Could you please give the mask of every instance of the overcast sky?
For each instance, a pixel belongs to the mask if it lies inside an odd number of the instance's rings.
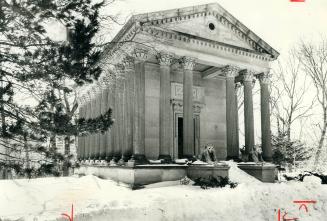
[[[323,35],[327,36],[327,0],[308,0],[304,3],[292,3],[288,0],[122,0],[117,2],[113,5],[109,5],[106,11],[107,13],[120,12],[123,17],[133,14],[143,13],[183,7],[217,2],[227,10],[245,25],[262,38],[282,54],[286,51],[301,38],[308,39],[317,39],[317,36]]]

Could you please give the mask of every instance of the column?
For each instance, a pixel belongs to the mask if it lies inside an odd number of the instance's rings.
[[[195,154],[194,149],[194,132],[193,109],[193,69],[195,65],[195,59],[193,58],[185,57],[182,59],[183,73],[183,153],[184,157],[189,159],[193,159]]]
[[[91,93],[89,90],[87,94],[86,109],[86,120],[90,119],[91,117],[92,98]],[[85,149],[86,155],[86,159],[90,160],[91,158],[91,142],[92,144],[91,138],[91,134],[88,134],[85,139],[86,139],[85,144],[86,148]]]
[[[235,84],[235,78],[238,73],[238,69],[236,67],[232,66],[227,66],[222,69],[222,71],[226,77],[226,124],[227,146],[227,159],[230,160],[228,159],[238,160],[239,158],[239,148],[237,140],[238,138],[238,126],[237,117],[238,113],[236,105],[236,98],[235,93],[236,95]]]
[[[171,162],[170,147],[171,149],[171,124],[170,119],[171,109],[170,105],[171,93],[170,79],[171,69],[171,65],[174,57],[170,54],[161,53],[157,56],[160,64],[160,86],[159,121],[159,159],[163,159],[167,163]]]
[[[264,160],[270,162],[272,161],[272,153],[271,138],[270,117],[270,95],[269,86],[270,82],[269,77],[269,72],[267,72],[259,75],[260,84],[261,106],[261,133],[263,157]]]
[[[82,160],[82,153],[81,149],[83,148],[82,136],[77,135],[79,136],[76,137],[77,141],[77,152],[76,150],[77,154],[77,160],[80,161]],[[78,99],[79,110],[78,111],[78,118],[82,118],[82,114],[83,110],[82,105],[82,99]]]
[[[147,58],[147,51],[139,49],[134,52],[135,62],[135,93],[134,120],[133,143],[134,147],[133,152],[133,157],[132,157],[136,164],[143,164],[148,162],[145,156],[145,62]]]
[[[126,138],[125,113],[125,80],[124,71],[122,67],[117,71],[119,72],[118,95],[118,109],[117,107],[118,115],[118,121],[119,141],[119,155],[118,157],[119,161],[119,165],[120,165],[124,164],[125,160],[124,154],[126,147],[127,141],[126,143],[127,136]]]
[[[114,154],[113,147],[113,128],[116,122],[113,123],[113,124],[106,133],[106,161],[109,162],[113,159],[113,152]],[[112,119],[114,119],[114,115],[113,114],[114,110],[113,105],[113,97],[114,89],[113,91],[114,80],[108,76],[108,80],[111,82],[113,82],[106,88],[107,96],[107,101],[108,107],[107,105],[107,110],[110,108],[112,111]]]
[[[235,125],[236,131],[236,146],[239,148],[240,146],[239,145],[239,120],[238,103],[238,89],[239,91],[241,87],[241,83],[239,82],[235,84],[235,96],[234,94],[235,98],[235,120],[236,118],[235,122],[236,126]],[[238,153],[239,160],[241,160],[239,154],[239,152]],[[238,148],[238,151],[240,150]]]
[[[126,123],[127,133],[127,148],[125,153],[123,154],[127,157],[125,158],[129,160],[133,153],[133,137],[134,117],[134,101],[135,103],[134,96],[134,74],[135,76],[134,69],[134,59],[131,57],[127,57],[123,60],[123,64],[125,68],[126,79],[127,83],[126,90],[126,99],[127,105],[126,103],[127,115]]]
[[[85,136],[82,135],[78,137],[79,159],[81,161],[86,159],[85,148]],[[79,118],[84,118],[85,120],[86,114],[86,109],[87,105],[86,101],[86,97],[83,95],[80,101]]]
[[[95,87],[96,87],[95,92],[96,107],[95,108],[95,118],[98,118],[101,114],[101,107],[102,103],[101,100],[101,86],[98,84],[96,84]],[[101,144],[100,139],[101,141],[101,133],[100,131],[95,134],[95,159],[96,159],[100,160]]]
[[[115,79],[114,89],[113,98],[113,116],[115,120],[115,122],[113,126],[113,153],[114,161],[118,161],[120,158],[120,136],[119,132],[120,128],[120,108],[119,87],[119,77],[117,73],[114,74],[116,74]]]
[[[108,99],[107,89],[108,83],[109,83],[107,78],[105,76],[100,79],[101,91],[101,110],[100,114],[103,115],[108,111],[108,103],[107,105]],[[101,132],[100,135],[100,160],[105,160],[106,158],[106,132]]]
[[[244,116],[245,136],[245,153],[249,158],[249,154],[253,151],[254,145],[254,127],[253,106],[253,99],[252,94],[253,80],[254,80],[253,76],[253,72],[248,70],[243,70],[242,73],[243,77],[244,93]]]

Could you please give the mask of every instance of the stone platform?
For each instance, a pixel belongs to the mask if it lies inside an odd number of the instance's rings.
[[[263,182],[272,183],[274,183],[275,179],[275,170],[276,166],[274,164],[268,163],[240,163],[239,162],[238,167],[250,175],[253,176],[259,180]]]
[[[106,179],[110,179],[119,182],[126,183],[132,187],[146,185],[148,184],[166,181],[173,181],[180,180],[186,176],[193,180],[200,177],[219,176],[225,177],[229,175],[228,174],[229,166],[223,163],[215,165],[190,165],[168,164],[149,164],[145,165],[125,166],[112,166],[90,165],[83,165],[79,168],[75,169],[74,173],[80,175],[94,175]]]
[[[137,165],[133,167],[123,166],[92,166],[88,165],[86,166],[82,166],[74,171],[75,174],[84,175],[94,175],[103,178],[107,179],[111,179],[115,181],[125,183],[131,185],[131,186],[144,185],[158,182],[179,180],[183,178],[187,175],[186,171],[187,165],[169,164],[163,164],[161,165]]]
[[[230,167],[226,164],[220,163],[221,164],[211,165],[207,164],[199,165],[189,165],[187,169],[187,175],[190,179],[194,180],[201,177],[203,178],[216,177],[220,177],[218,176],[224,177],[228,177],[228,172]]]

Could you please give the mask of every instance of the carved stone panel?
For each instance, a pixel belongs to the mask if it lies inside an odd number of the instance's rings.
[[[183,84],[173,82],[175,83],[171,83],[171,99],[174,100],[183,100]],[[204,103],[204,88],[196,86],[193,86],[193,101],[196,102],[200,103]]]

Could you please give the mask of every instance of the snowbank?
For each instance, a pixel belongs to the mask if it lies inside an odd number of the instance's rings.
[[[278,208],[288,213],[288,218],[299,217],[301,221],[306,220],[315,221],[326,220],[327,214],[327,186],[311,182],[305,183],[294,182],[270,184],[265,184],[258,181],[237,168],[236,163],[226,162],[231,166],[230,177],[232,181],[240,183],[235,189],[228,188],[203,190],[199,187],[188,185],[179,185],[179,182],[168,182],[150,185],[144,189],[133,191],[110,180],[105,180],[92,176],[60,178],[45,178],[29,180],[14,180],[0,181],[0,218],[14,220],[56,220],[63,213],[69,213],[72,202],[75,209],[75,220],[113,220],[117,221],[122,220],[176,220],[180,221],[187,220],[213,220],[236,221],[242,220],[257,221],[276,221]],[[316,204],[308,206],[309,212],[307,213],[303,210],[299,211],[299,205],[294,204],[292,200],[317,200]]]

